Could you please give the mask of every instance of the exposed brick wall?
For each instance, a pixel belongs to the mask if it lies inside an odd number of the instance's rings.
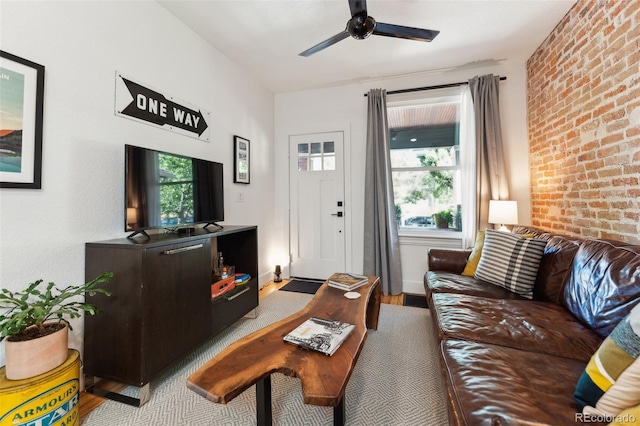
[[[533,225],[544,229],[582,237],[607,238],[640,244],[640,0],[597,1],[579,0],[527,62],[527,94],[531,176],[532,214]]]

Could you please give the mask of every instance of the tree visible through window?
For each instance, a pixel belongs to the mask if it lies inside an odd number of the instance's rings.
[[[400,228],[461,230],[461,193],[459,135],[460,96],[441,97],[407,102],[388,102],[388,111],[390,138],[390,152],[397,222]]]

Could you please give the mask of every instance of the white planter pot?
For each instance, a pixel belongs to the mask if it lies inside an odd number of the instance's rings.
[[[40,375],[49,371],[61,365],[66,361],[68,354],[68,326],[64,323],[64,328],[46,336],[30,340],[22,341],[11,341],[7,338],[5,342],[6,366],[5,372],[8,380],[20,380]]]

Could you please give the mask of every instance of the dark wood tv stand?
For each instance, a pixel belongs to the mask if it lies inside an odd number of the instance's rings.
[[[107,271],[115,273],[113,279],[105,287],[113,293],[109,298],[103,295],[87,296],[88,301],[104,311],[98,315],[85,317],[84,374],[89,377],[87,390],[128,404],[140,406],[150,398],[149,382],[168,367],[180,360],[221,331],[258,306],[257,226],[225,226],[224,229],[198,228],[191,234],[164,233],[154,234],[147,238],[128,238],[86,243],[85,278],[89,280]],[[251,274],[251,281],[211,300],[212,262],[218,252],[223,252],[226,265],[234,265],[238,273]],[[138,387],[140,396],[136,398],[104,391],[91,383],[94,376]]]

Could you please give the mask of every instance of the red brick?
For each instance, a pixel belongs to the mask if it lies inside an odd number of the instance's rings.
[[[621,93],[625,92],[627,90],[627,86],[625,85],[621,85],[604,94],[604,98],[606,99],[617,96]]]
[[[610,203],[611,208],[620,209],[626,209],[631,208],[633,207],[633,203],[629,201],[615,201]]]
[[[627,138],[631,138],[640,135],[640,127],[635,127],[631,128],[628,128],[625,133],[625,135]]]
[[[620,119],[607,124],[606,129],[607,132],[610,133],[620,130],[624,129],[630,125],[630,124],[629,120],[625,118],[626,119]]]
[[[613,110],[614,106],[616,105],[612,102],[595,109],[593,113],[593,118],[597,117],[607,112]]]
[[[611,184],[615,187],[616,186],[638,186],[639,180],[638,182],[638,178],[634,177],[626,177],[625,178],[613,179]]]
[[[635,222],[640,222],[640,213],[635,212],[631,211],[627,211],[623,213],[624,218],[627,219],[631,220]]]
[[[624,139],[624,135],[621,133],[616,133],[605,137],[601,139],[601,145],[605,145],[621,141]]]
[[[527,81],[527,116],[530,147],[532,222],[543,229],[567,232],[582,237],[608,237],[625,241],[639,241],[640,197],[640,128],[632,120],[635,108],[640,108],[640,80],[638,64],[640,57],[640,1],[612,0],[579,0],[526,63]],[[550,146],[551,140],[562,143],[554,147]]]
[[[604,201],[593,201],[588,203],[590,208],[595,208],[604,209],[608,207],[608,203]]]

